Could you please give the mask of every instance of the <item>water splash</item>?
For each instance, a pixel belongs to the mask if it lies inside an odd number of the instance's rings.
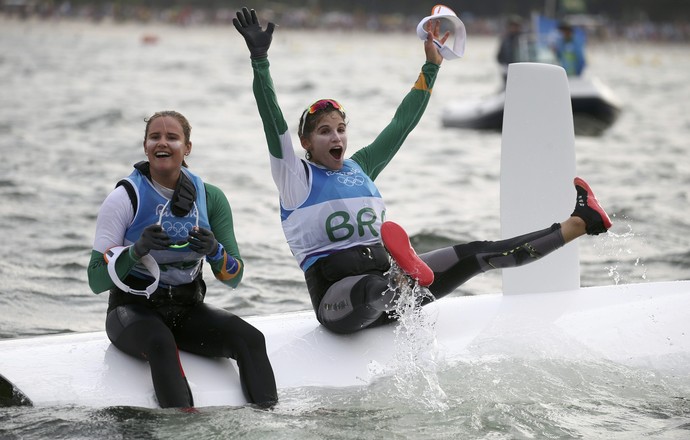
[[[635,279],[637,276],[643,280],[647,280],[647,268],[643,261],[639,257],[635,258],[632,267],[622,267],[622,264],[630,261],[633,253],[633,247],[637,245],[644,245],[643,237],[633,231],[632,224],[626,216],[622,216],[621,220],[625,221],[626,230],[620,232],[616,232],[609,230],[607,234],[599,237],[594,247],[599,249],[601,254],[611,259],[614,263],[606,266],[609,278],[612,278],[616,286],[622,281],[629,282],[623,278]]]
[[[394,262],[389,272],[389,288],[398,290],[399,294],[395,300],[391,313],[398,321],[394,331],[394,340],[395,348],[394,355],[393,378],[396,390],[400,397],[409,402],[414,402],[425,408],[435,411],[445,411],[448,407],[446,394],[440,386],[438,377],[439,363],[439,353],[435,332],[436,316],[425,312],[420,304],[425,299],[434,299],[430,291],[416,282],[412,282]]]

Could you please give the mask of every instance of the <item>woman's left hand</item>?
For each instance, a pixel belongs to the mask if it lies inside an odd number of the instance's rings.
[[[212,231],[205,228],[200,227],[198,228],[194,228],[189,234],[188,240],[190,248],[195,252],[205,255],[214,255],[218,250],[218,243]]]
[[[447,31],[441,38],[440,33],[441,23],[440,25],[440,20],[429,20],[424,26],[425,30],[427,33],[427,38],[424,43],[424,47],[427,61],[440,65],[442,64],[443,58],[439,52],[438,47],[434,41],[434,40],[438,41],[441,45],[445,44],[451,33]]]

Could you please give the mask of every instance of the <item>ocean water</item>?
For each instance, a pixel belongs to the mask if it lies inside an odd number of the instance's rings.
[[[175,109],[186,115],[193,125],[190,167],[226,192],[232,206],[237,236],[246,267],[244,282],[234,292],[210,281],[207,301],[246,316],[310,309],[302,275],[292,259],[280,229],[276,191],[270,176],[264,138],[251,89],[251,70],[245,43],[232,27],[174,27],[0,20],[0,214],[6,230],[0,267],[0,338],[102,330],[107,298],[91,294],[85,277],[98,207],[119,178],[129,174],[132,164],[143,158],[144,118],[158,110]],[[690,434],[690,384],[685,380],[609,364],[503,358],[440,366],[436,384],[443,392],[424,400],[394,377],[383,378],[368,388],[286,390],[273,412],[246,408],[206,408],[193,415],[172,410],[0,407],[0,438],[147,438],[340,439],[417,438],[687,438]],[[612,42],[592,45],[588,53],[590,73],[602,79],[625,104],[620,120],[601,136],[576,138],[577,173],[588,180],[613,218],[614,226],[608,235],[579,240],[582,286],[654,282],[690,278],[690,159],[687,153],[690,125],[689,46]],[[465,59],[443,63],[428,110],[400,153],[376,181],[388,203],[388,215],[406,228],[419,252],[455,242],[499,238],[500,134],[441,128],[441,116],[445,103],[493,93],[501,82],[494,60],[497,40],[469,35]],[[390,119],[398,103],[413,84],[424,59],[422,46],[412,30],[397,34],[303,32],[277,28],[270,56],[279,101],[294,134],[302,108],[318,98],[333,97],[345,105],[349,118],[349,153],[370,142]],[[481,275],[458,289],[456,295],[480,295],[501,291],[500,272]],[[405,375],[409,388],[424,386],[424,376]],[[145,34],[157,35],[158,44],[142,44]],[[547,226],[562,219],[544,219]]]

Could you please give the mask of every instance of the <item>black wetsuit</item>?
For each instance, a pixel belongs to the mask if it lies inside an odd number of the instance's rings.
[[[178,349],[203,356],[231,358],[237,361],[244,394],[250,402],[263,406],[271,405],[277,401],[276,385],[271,365],[267,356],[264,335],[254,327],[239,317],[225,310],[203,303],[205,287],[201,279],[194,283],[180,287],[174,301],[163,291],[157,292],[149,299],[128,294],[116,289],[111,290],[106,323],[106,330],[109,338],[116,347],[126,353],[149,362],[157,398],[161,407],[193,407],[193,398],[180,362]],[[171,364],[180,367],[171,369]],[[185,290],[186,294],[178,293]]]
[[[124,352],[149,362],[156,396],[161,407],[193,407],[193,398],[178,356],[178,349],[204,356],[232,358],[237,361],[244,394],[249,402],[262,406],[269,406],[277,401],[276,385],[263,334],[251,325],[228,311],[205,304],[206,285],[202,279],[202,256],[198,254],[183,260],[155,261],[161,269],[161,284],[149,298],[120,290],[111,278],[104,255],[109,249],[127,244],[123,238],[140,215],[158,217],[156,203],[140,206],[144,193],[163,198],[166,188],[157,188],[158,196],[154,192],[143,179],[139,179],[139,199],[132,198],[125,183],[110,194],[99,211],[94,245],[88,270],[90,288],[96,293],[110,291],[106,325],[107,335],[115,346]],[[199,190],[195,195],[197,204],[204,207],[197,212],[208,215],[208,225],[221,245],[218,259],[205,258],[217,280],[234,289],[240,282],[244,267],[235,238],[231,210],[227,199],[220,189],[206,183],[198,183]],[[115,259],[118,277],[130,288],[145,289],[151,282],[150,276],[139,271],[138,260],[127,249]],[[195,280],[190,283],[178,283],[174,281],[186,278]],[[167,197],[175,196],[173,190],[167,190]],[[142,223],[153,222],[148,217],[144,217]]]
[[[393,321],[395,316],[389,313],[395,293],[388,288],[388,279],[384,274],[390,267],[388,255],[381,246],[362,246],[335,253],[321,259],[308,269],[305,276],[315,311],[320,322],[333,331],[339,333],[350,333],[369,327],[379,326]],[[423,297],[420,304],[424,305],[435,299],[439,299],[449,294],[474,276],[489,270],[516,267],[536,261],[564,245],[560,224],[557,223],[546,229],[500,241],[478,241],[456,245],[421,254],[420,258],[427,263],[434,273],[434,282],[428,287],[434,298]]]

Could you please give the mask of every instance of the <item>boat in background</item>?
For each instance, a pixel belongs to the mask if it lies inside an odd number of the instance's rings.
[[[571,97],[575,135],[599,136],[616,122],[621,112],[622,105],[611,89],[596,77],[586,74],[568,77]],[[503,124],[503,115],[505,100],[505,89],[491,95],[448,104],[442,111],[442,126],[450,128],[467,128],[471,129],[501,131]],[[533,33],[524,35],[525,39],[522,55],[523,61],[558,65],[558,62],[549,47],[554,40],[557,29],[558,21],[536,14],[532,18]],[[584,31],[580,27],[576,33],[576,38],[587,39]]]
[[[597,78],[583,77],[570,77],[569,81],[575,134],[585,136],[599,136],[615,123],[621,112],[621,105],[611,90]],[[505,90],[495,94],[476,99],[452,103],[443,108],[442,123],[444,127],[502,131],[505,99]]]

